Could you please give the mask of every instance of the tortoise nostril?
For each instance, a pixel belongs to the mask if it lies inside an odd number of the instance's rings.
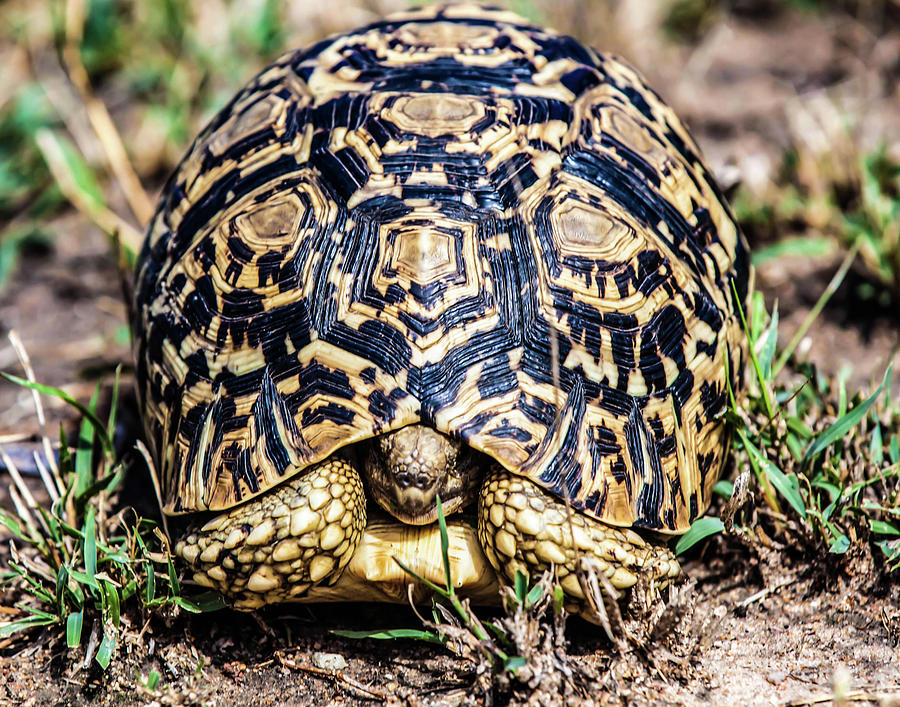
[[[406,471],[395,474],[394,479],[394,483],[399,489],[404,490],[414,487],[424,492],[434,486],[436,480],[433,476],[423,473],[417,473],[410,471]]]

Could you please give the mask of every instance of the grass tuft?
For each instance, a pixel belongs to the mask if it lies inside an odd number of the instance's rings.
[[[120,636],[129,623],[128,611],[135,608],[146,618],[153,614],[171,614],[175,607],[192,612],[213,610],[225,606],[220,596],[211,593],[183,596],[165,537],[155,523],[138,517],[129,507],[112,514],[111,498],[120,487],[125,471],[125,462],[117,458],[111,441],[117,413],[119,378],[115,377],[110,414],[104,422],[99,415],[100,385],[87,405],[80,404],[62,390],[3,373],[8,380],[39,393],[59,397],[84,415],[76,439],[70,448],[63,428],[59,433],[59,460],[52,455],[34,455],[51,507],[40,506],[4,448],[0,454],[12,478],[9,493],[16,511],[0,511],[0,523],[11,536],[8,565],[0,572],[0,584],[16,589],[22,598],[15,604],[13,617],[0,623],[0,641],[4,646],[41,627],[62,638],[70,652],[81,651],[81,663],[86,668],[93,660],[105,670],[115,656]],[[52,445],[45,439],[45,450]]]
[[[738,401],[730,390],[728,416],[735,428],[733,444],[737,468],[751,470],[751,491],[759,495],[759,505],[745,503],[744,524],[729,528],[731,519],[708,517],[699,519],[677,545],[679,554],[709,535],[728,530],[747,539],[758,539],[787,551],[800,552],[814,566],[831,566],[829,558],[859,556],[870,558],[867,566],[876,577],[896,573],[900,566],[900,404],[891,398],[892,369],[889,365],[871,395],[847,392],[843,376],[830,379],[820,375],[813,364],[795,360],[786,349],[779,358],[776,345],[778,323],[777,308],[768,313],[760,293],[753,293],[745,329],[752,365],[746,396]],[[737,489],[730,496],[741,506]],[[717,488],[728,493],[728,483]],[[782,361],[787,364],[780,376]]]

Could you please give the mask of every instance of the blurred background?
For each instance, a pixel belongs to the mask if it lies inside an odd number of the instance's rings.
[[[784,337],[792,337],[848,252],[853,257],[850,272],[799,348],[828,371],[864,386],[896,355],[900,270],[900,8],[898,0],[518,0],[497,3],[601,49],[622,55],[639,68],[690,127],[727,194],[754,248],[759,284],[770,307],[778,299]],[[408,4],[402,0],[254,0],[234,3],[221,0],[5,0],[0,7],[0,316],[0,370],[16,370],[19,362],[6,334],[15,328],[30,353],[37,378],[84,400],[119,363],[130,365],[129,335],[115,248],[108,233],[117,230],[126,246],[137,243],[160,188],[196,132],[243,83],[280,52],[371,21]],[[30,392],[10,385],[0,386],[0,437],[8,441],[32,434],[35,423]],[[63,403],[48,400],[52,415],[63,415]]]

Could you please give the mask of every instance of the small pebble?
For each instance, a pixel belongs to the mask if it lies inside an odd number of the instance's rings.
[[[779,670],[769,671],[765,676],[765,678],[770,684],[777,685],[783,682],[788,676],[786,672]]]
[[[333,653],[319,652],[312,653],[312,662],[315,667],[326,670],[336,671],[345,669],[348,664],[342,655]]]

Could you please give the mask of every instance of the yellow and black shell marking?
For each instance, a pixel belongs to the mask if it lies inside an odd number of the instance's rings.
[[[197,138],[167,186],[138,263],[137,371],[148,436],[154,443],[167,513],[232,508],[351,443],[419,422],[454,436],[602,522],[681,533],[707,506],[726,453],[728,431],[722,418],[728,384],[739,386],[744,356],[737,308],[748,288],[749,268],[746,244],[685,126],[629,65],[507,12],[456,5],[412,11],[282,56],[241,90]]]

